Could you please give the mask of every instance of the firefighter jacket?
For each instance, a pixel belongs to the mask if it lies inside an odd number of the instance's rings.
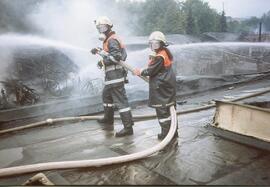
[[[103,43],[103,50],[107,52],[108,52],[110,57],[113,57],[113,61],[112,58],[108,58],[106,57],[103,59],[105,67],[105,86],[112,87],[116,87],[120,85],[123,85],[125,81],[125,77],[127,76],[127,71],[121,66],[116,62],[121,60],[125,61],[127,56],[125,48],[120,39],[116,36],[115,32],[110,32],[107,37],[106,39]]]
[[[156,57],[153,58],[149,61],[148,68],[143,70],[141,73],[142,76],[149,76],[149,106],[155,108],[164,107],[168,107],[176,104],[176,77],[173,71],[172,66],[172,61],[169,57],[165,49],[161,48],[157,53]]]

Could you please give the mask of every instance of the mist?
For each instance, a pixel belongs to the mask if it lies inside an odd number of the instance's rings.
[[[29,27],[28,32],[24,33],[20,32],[9,32],[2,35],[2,40],[5,36],[8,38],[12,38],[15,45],[20,45],[22,43],[26,45],[34,40],[38,43],[44,45],[53,46],[59,48],[65,47],[70,49],[74,46],[74,50],[64,51],[74,62],[76,64],[80,67],[81,71],[79,75],[82,79],[89,78],[103,78],[103,72],[97,69],[96,64],[100,58],[90,54],[90,49],[102,46],[102,42],[98,41],[98,33],[93,22],[97,17],[105,15],[109,17],[114,24],[114,30],[121,35],[126,36],[132,33],[126,24],[127,18],[124,11],[118,11],[114,1],[82,0],[28,0],[23,2],[13,2],[7,1],[1,2],[13,13],[10,15],[17,15],[16,12],[20,15],[22,11],[21,8],[27,5],[27,13],[24,11],[24,21],[23,23]],[[9,25],[14,25],[14,21],[10,20]],[[6,59],[4,62],[10,64],[11,62]],[[33,30],[37,30],[39,32],[33,32]],[[3,64],[1,69],[4,70]]]
[[[121,11],[116,8],[114,3],[110,1],[88,0],[55,0],[53,1],[45,1],[39,5],[36,9],[27,16],[28,20],[36,27],[42,31],[46,37],[66,42],[73,45],[85,48],[91,48],[102,44],[98,39],[98,33],[96,29],[94,24],[94,20],[101,16],[105,15],[109,17],[114,24],[114,30],[121,35],[127,35],[131,32],[129,28],[125,23],[127,19],[125,13],[125,11]]]
[[[0,40],[4,47],[6,44],[21,45],[27,46],[31,44],[55,47],[69,57],[80,69],[78,75],[82,80],[97,79],[95,78],[104,79],[104,72],[98,69],[96,65],[100,57],[92,55],[90,51],[93,47],[102,47],[102,42],[98,40],[98,33],[95,27],[94,20],[101,16],[105,15],[109,17],[114,24],[113,30],[122,38],[125,43],[141,46],[134,50],[129,50],[128,55],[127,62],[134,67],[144,68],[147,64],[149,51],[147,48],[147,37],[136,37],[133,35],[127,10],[119,8],[115,1],[101,0],[28,0],[24,1],[28,6],[24,13],[25,14],[23,18],[29,27],[28,32],[24,33],[20,32],[6,33],[1,35]],[[177,63],[184,64],[181,68],[180,74],[185,72],[188,76],[194,74],[194,67],[186,61],[192,61],[193,56],[189,54],[188,59],[182,57],[185,57],[185,47],[176,46],[171,48]],[[191,43],[196,42],[200,42],[200,39],[194,39],[194,37],[183,35],[173,35],[167,36],[169,41],[175,44]],[[131,90],[148,90],[147,85],[137,77],[133,76],[129,73],[130,84],[126,87]],[[8,62],[12,62],[11,53],[9,50],[5,55],[1,54],[0,58],[3,59],[1,66],[2,73],[0,73],[3,77]],[[11,1],[2,1],[8,4],[12,4],[12,10],[11,15],[17,10],[22,13],[21,7],[25,7],[24,3],[15,0],[13,4]],[[200,50],[201,48],[186,47],[191,50],[197,49]]]
[[[98,33],[93,22],[97,17],[105,15],[109,17],[114,24],[114,29],[121,36],[125,37],[131,33],[129,27],[125,24],[127,17],[124,11],[120,11],[116,9],[111,1],[85,0],[57,0],[53,1],[45,1],[39,5],[35,11],[28,15],[28,20],[43,32],[46,38],[62,41],[69,44],[89,50],[95,47],[101,47],[103,43],[98,40]],[[99,58],[88,53],[74,53],[70,55],[76,64],[78,64],[82,71],[79,76],[83,77],[92,76],[91,78],[103,77],[102,72],[97,69],[96,64]]]

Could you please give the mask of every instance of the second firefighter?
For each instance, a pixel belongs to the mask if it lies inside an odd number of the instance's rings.
[[[170,111],[170,107],[176,105],[176,77],[172,68],[173,57],[170,51],[167,47],[168,45],[164,34],[158,31],[151,33],[149,40],[149,44],[152,51],[151,55],[149,56],[149,60],[148,67],[145,69],[139,70],[141,69],[135,69],[135,74],[142,76],[149,76],[149,106],[155,108],[156,112],[161,128],[161,132],[158,136],[158,139],[162,140],[166,137],[169,131],[171,123]],[[174,137],[177,137],[177,131]]]

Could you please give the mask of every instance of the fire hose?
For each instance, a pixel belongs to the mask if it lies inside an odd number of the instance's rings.
[[[172,140],[177,129],[177,115],[174,106],[170,106],[171,121],[171,125],[169,131],[167,135],[160,143],[153,147],[146,150],[131,154],[122,156],[107,158],[91,160],[68,161],[58,162],[54,162],[42,163],[30,165],[19,166],[7,168],[0,169],[0,177],[21,174],[48,170],[65,169],[83,168],[88,167],[98,167],[102,166],[128,162],[145,158],[165,148]],[[122,61],[120,65],[133,72],[133,70],[130,66],[126,66]],[[47,119],[47,123],[56,122],[51,119]],[[140,77],[144,80],[148,82],[146,78]],[[92,119],[96,119],[96,118],[89,116]],[[37,125],[41,125],[41,122],[36,124]]]
[[[79,117],[68,117],[52,119],[46,119],[48,120],[33,123],[19,127],[12,128],[3,130],[0,130],[0,135],[17,131],[33,128],[45,125],[49,125],[60,122],[67,121],[73,122],[89,120],[95,120],[100,119],[103,117],[101,116],[81,116]],[[215,104],[211,104],[204,106],[186,110],[182,111],[177,111],[177,115],[190,114],[188,113],[198,112],[203,110],[207,110],[212,108],[215,107]],[[267,89],[249,95],[238,98],[229,101],[234,102],[239,101],[250,98],[265,94],[266,93],[270,92],[270,88],[265,88]],[[155,117],[157,116],[154,114],[151,114],[147,115],[133,115],[133,119],[137,121],[156,118]],[[120,63],[128,70],[133,72],[134,70],[132,67],[123,62]],[[120,119],[120,115],[115,115],[114,118],[116,119]]]
[[[66,169],[70,169],[92,167],[98,167],[108,165],[123,163],[141,159],[149,156],[165,148],[172,140],[177,129],[177,114],[185,114],[209,109],[215,107],[215,104],[212,104],[205,106],[183,111],[176,112],[173,106],[170,108],[171,118],[171,126],[168,135],[160,143],[153,147],[146,150],[131,154],[122,156],[115,157],[90,160],[68,161],[43,163],[5,168],[0,169],[0,177],[2,177],[21,174],[49,170]],[[102,116],[84,116],[80,117],[73,117],[53,119],[49,119],[45,121],[32,124],[28,125],[23,128],[30,128],[38,126],[45,124],[52,124],[58,122],[64,121],[85,120],[91,120],[100,119]],[[264,94],[270,92],[270,88],[267,89],[253,94],[238,98],[231,101],[237,101],[253,97]],[[134,116],[134,119],[148,119],[156,117],[152,114],[151,114],[149,115],[142,115]],[[124,66],[126,68],[131,71],[130,67]],[[116,116],[116,118],[120,119],[120,116]],[[20,127],[15,130],[21,130]],[[122,61],[121,63],[125,65]]]
[[[44,163],[29,165],[12,167],[8,168],[4,168],[0,169],[0,177],[2,177],[21,174],[49,170],[66,169],[70,169],[90,167],[98,167],[108,165],[121,163],[128,162],[140,159],[145,158],[161,150],[170,142],[173,137],[175,132],[177,129],[177,114],[186,114],[200,111],[209,109],[215,107],[215,104],[209,105],[188,110],[176,112],[173,106],[170,109],[172,119],[171,123],[171,127],[168,134],[162,142],[155,146],[149,149],[136,153],[128,155],[116,157],[99,159],[93,160],[69,161],[59,162],[54,162]],[[93,120],[101,118],[101,116],[85,116],[83,117],[74,117],[66,118],[50,119],[46,121],[37,123],[34,125],[46,124],[51,123],[49,124],[60,122],[64,120],[66,121],[83,120]],[[238,101],[254,97],[270,92],[270,87],[268,89],[239,98],[230,101]],[[148,119],[155,117],[154,113],[149,115],[134,116],[136,117],[136,119]],[[116,116],[117,119],[121,116]]]
[[[177,117],[176,112],[173,106],[170,108],[171,118],[171,127],[167,136],[160,143],[153,147],[146,150],[131,154],[122,156],[115,157],[90,160],[69,161],[55,162],[42,163],[30,165],[19,166],[7,168],[0,169],[0,177],[29,173],[43,171],[47,170],[68,169],[82,168],[91,167],[98,167],[108,165],[123,163],[145,158],[161,150],[167,146],[171,141],[172,140],[177,129]]]
[[[100,119],[103,117],[101,116],[81,116],[79,117],[68,117],[52,119],[47,119],[47,120],[29,124],[21,127],[17,127],[4,130],[0,130],[0,135],[17,131],[33,128],[45,125],[51,125],[55,123],[66,121],[75,122],[79,121],[94,120]],[[210,109],[215,107],[217,105],[213,104],[208,104],[208,105],[191,109],[179,111],[177,111],[177,115],[182,115],[201,111]],[[229,101],[232,102],[240,101],[242,100],[258,96],[270,92],[270,88],[265,89],[265,90],[251,94],[238,98]],[[156,114],[149,114],[147,115],[135,115],[134,114],[133,119],[137,121],[156,118]],[[114,118],[116,119],[120,119],[120,115],[115,115]]]

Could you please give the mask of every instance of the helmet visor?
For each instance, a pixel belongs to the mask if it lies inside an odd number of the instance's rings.
[[[96,26],[96,27],[99,32],[100,33],[104,33],[108,30],[108,26],[103,24],[99,25]]]
[[[150,42],[149,40],[149,45],[151,49],[152,50],[156,50],[160,48],[161,46],[160,41],[156,40],[151,40]]]

